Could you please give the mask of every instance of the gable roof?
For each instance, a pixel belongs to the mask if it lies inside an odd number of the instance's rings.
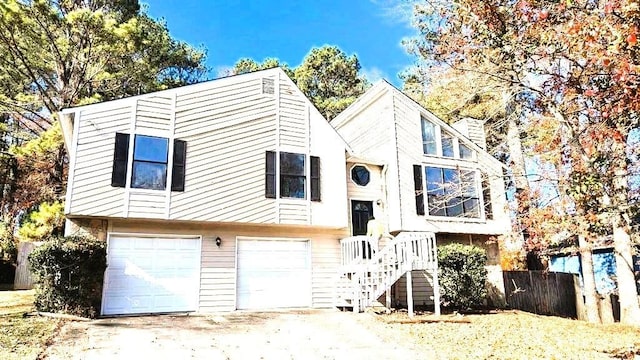
[[[300,97],[309,105],[310,110],[314,115],[323,119],[327,126],[331,128],[344,144],[346,149],[351,152],[349,145],[337,131],[325,118],[293,81],[280,67],[276,67],[242,74],[228,76],[220,78],[182,86],[170,89],[163,90],[101,102],[62,109],[59,113],[61,118],[85,109],[98,109],[102,107],[110,107],[122,102],[128,102],[158,96],[175,94],[180,95],[209,89],[214,86],[223,86],[228,83],[231,84],[238,81],[254,78],[272,77],[270,76],[278,77],[282,80],[287,81],[296,94]],[[71,132],[74,130],[63,124],[63,131],[66,143],[67,136],[71,138]]]
[[[422,106],[417,102],[390,83],[384,79],[377,82],[346,109],[331,121],[331,125],[338,129],[352,120],[355,116],[381,97],[389,93],[393,96],[397,96],[407,100],[411,107],[418,111],[423,116],[433,123],[441,127],[451,134],[463,140],[463,142],[477,152],[485,154],[502,167],[507,167],[487,151],[456,129]],[[394,115],[393,122],[397,121]]]

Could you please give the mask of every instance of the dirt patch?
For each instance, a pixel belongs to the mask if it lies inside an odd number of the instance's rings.
[[[612,359],[612,357],[634,359],[634,354],[640,354],[640,328],[617,324],[605,325],[595,325],[580,321],[548,316],[542,316],[516,311],[501,311],[490,314],[474,315],[445,315],[438,317],[428,314],[420,315],[410,319],[406,313],[396,313],[376,316],[380,326],[370,327],[371,331],[381,335],[392,336],[395,342],[421,350],[433,351],[436,359]]]

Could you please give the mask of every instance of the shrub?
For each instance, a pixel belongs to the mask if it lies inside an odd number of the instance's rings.
[[[466,310],[476,308],[483,306],[487,293],[486,287],[487,273],[486,269],[484,268],[487,258],[485,251],[481,248],[474,246],[453,243],[438,248],[439,282],[441,289],[441,298],[444,306],[459,310]]]
[[[71,236],[62,238],[52,238],[43,245],[35,249],[29,256],[29,260],[36,284],[35,305],[39,311],[60,312],[82,316],[95,317],[100,314],[101,297],[104,274],[106,267],[106,250],[105,243],[94,238],[83,236]]]

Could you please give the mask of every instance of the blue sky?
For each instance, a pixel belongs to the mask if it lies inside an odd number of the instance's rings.
[[[147,11],[152,17],[165,19],[172,36],[196,46],[203,45],[208,51],[207,65],[213,70],[209,77],[215,77],[233,65],[239,58],[248,57],[260,62],[268,57],[275,57],[293,67],[297,66],[311,49],[325,44],[336,45],[349,55],[356,54],[360,61],[363,73],[372,81],[384,78],[397,85],[402,84],[396,75],[415,61],[400,44],[403,38],[412,36],[414,30],[409,26],[407,7],[398,5],[399,0],[321,0],[311,1],[257,0],[253,1],[197,0],[141,0],[148,6]]]

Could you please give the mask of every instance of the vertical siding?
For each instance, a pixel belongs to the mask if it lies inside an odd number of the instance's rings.
[[[276,106],[273,95],[262,94],[262,78],[248,78],[244,80],[193,92],[179,94],[177,98],[175,137],[187,141],[185,192],[172,192],[170,218],[180,220],[217,221],[260,223],[275,222],[275,206],[273,200],[264,198],[265,151],[275,149],[275,121]]]
[[[131,103],[121,102],[109,108],[90,108],[80,111],[75,120],[78,121],[78,134],[72,192],[71,196],[70,213],[76,215],[109,216],[121,216],[123,212],[124,201],[122,188],[111,187],[111,177],[115,136],[115,132],[128,132],[131,118]]]
[[[170,123],[172,115],[173,98],[168,96],[151,96],[153,97],[142,98],[137,100],[136,111],[136,131],[168,131],[170,127]]]

